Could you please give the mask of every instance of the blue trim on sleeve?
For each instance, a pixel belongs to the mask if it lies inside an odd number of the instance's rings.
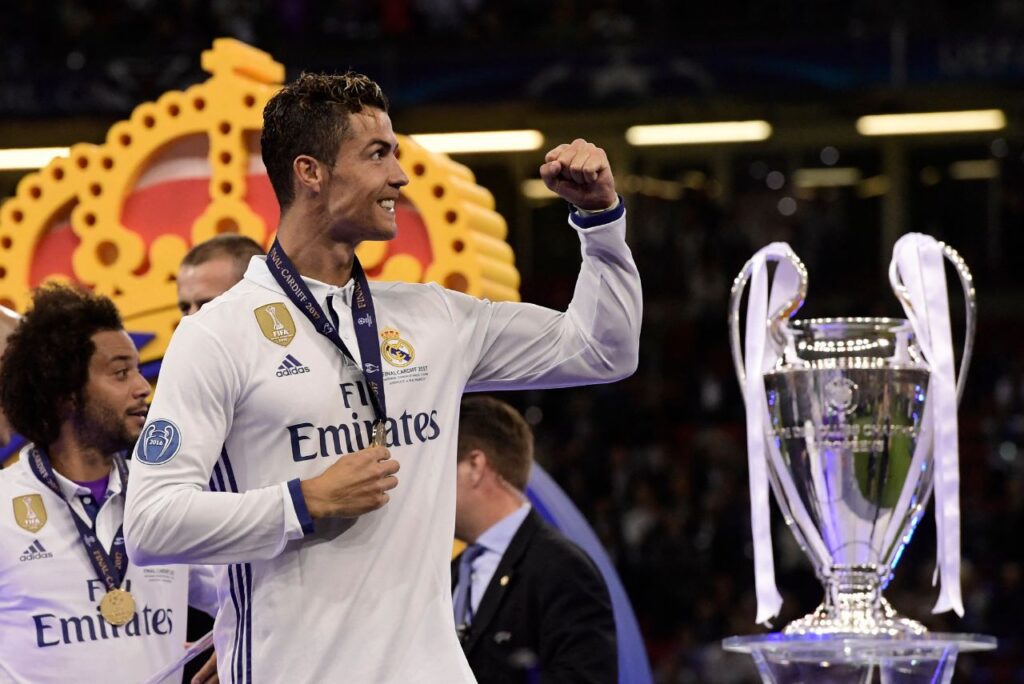
[[[245,573],[246,594],[245,627],[245,682],[252,684],[252,648],[251,629],[252,597],[253,592],[252,581],[252,571],[251,564],[247,563],[244,565]]]
[[[228,565],[228,574],[230,590],[230,597],[234,609],[236,624],[232,647],[231,669],[234,675],[231,681],[238,682],[242,681],[240,666],[241,652],[241,638],[244,625],[243,612],[238,594],[240,590],[240,586],[237,583],[235,571],[236,565]]]
[[[296,478],[288,481],[288,487],[298,519],[300,523],[303,534],[308,535],[314,531],[314,522],[309,512],[301,490],[300,480]]]
[[[618,196],[618,202],[615,207],[606,211],[597,214],[587,215],[583,215],[576,211],[571,212],[570,216],[572,221],[577,227],[585,229],[598,226],[604,225],[620,219],[624,214],[625,210],[625,206],[621,196]]]

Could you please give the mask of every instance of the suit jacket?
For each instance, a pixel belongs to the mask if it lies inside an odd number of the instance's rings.
[[[607,586],[594,563],[581,549],[547,524],[532,509],[512,539],[484,593],[471,625],[461,641],[472,670],[481,684],[529,683],[574,684],[617,683],[617,653],[614,617]],[[458,583],[458,558],[452,562],[452,588]]]

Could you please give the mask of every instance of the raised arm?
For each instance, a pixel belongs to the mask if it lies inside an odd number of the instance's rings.
[[[539,173],[548,187],[574,206],[568,222],[580,237],[582,261],[572,301],[564,313],[528,304],[483,301],[454,294],[449,295],[450,308],[466,352],[468,391],[480,390],[558,387],[619,380],[632,374],[637,367],[642,306],[642,293],[639,275],[625,240],[625,210],[615,190],[614,180],[605,151],[579,138],[573,143],[556,147],[548,153]]]

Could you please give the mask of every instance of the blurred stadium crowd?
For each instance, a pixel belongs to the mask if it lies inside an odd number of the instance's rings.
[[[460,97],[466,102],[508,93],[509,83],[520,84],[522,72],[567,60],[593,60],[619,67],[623,76],[636,61],[663,71],[653,89],[640,88],[633,94],[656,95],[676,87],[703,92],[709,85],[708,68],[720,82],[725,72],[730,86],[762,90],[801,81],[829,90],[853,85],[849,68],[862,67],[872,78],[886,80],[890,49],[902,52],[908,60],[905,78],[983,74],[996,77],[1021,72],[1020,47],[1015,38],[1024,23],[1024,8],[1014,1],[980,3],[859,0],[839,4],[797,0],[767,4],[744,0],[694,4],[659,0],[582,2],[578,0],[338,0],[330,3],[307,0],[117,0],[37,2],[18,0],[6,4],[0,28],[0,112],[45,114],[122,111],[181,83],[199,79],[197,56],[217,36],[234,36],[270,52],[280,61],[310,70],[336,70],[352,64],[363,65],[394,92],[395,102]],[[986,35],[992,31],[1000,38],[993,44],[973,41],[942,53],[943,64],[935,64],[936,42],[951,36]],[[688,51],[698,53],[697,63],[677,63],[675,58]],[[765,47],[789,51],[780,62],[764,54]],[[413,72],[401,93],[394,87],[402,74]],[[549,97],[566,97],[562,83]],[[788,98],[793,93],[782,90],[771,97]],[[819,61],[839,61],[839,69]]]

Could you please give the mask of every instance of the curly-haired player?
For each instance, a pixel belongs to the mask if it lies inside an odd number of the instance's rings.
[[[121,531],[128,469],[121,454],[139,436],[145,419],[150,385],[140,372],[138,353],[110,299],[64,285],[50,285],[35,291],[31,308],[10,335],[0,366],[0,404],[15,429],[31,441],[13,467],[0,471],[0,500],[13,502],[13,513],[0,518],[0,681],[65,682],[69,672],[82,681],[142,681],[178,656],[185,637],[186,603],[192,578],[196,604],[212,613],[215,607],[215,591],[209,570],[191,572],[187,567],[138,568],[128,560]]]
[[[109,405],[114,399],[103,396],[92,402],[85,400],[91,365],[98,344],[126,361],[133,358],[134,346],[125,332],[116,306],[108,299],[66,286],[48,286],[36,291],[31,311],[11,335],[0,365],[0,402],[9,420],[17,431],[41,448],[49,448],[66,429],[65,442],[81,429],[94,430],[100,425],[105,471],[110,467],[110,453],[128,448],[137,437],[145,416],[149,384],[138,374],[136,353],[135,376],[126,388],[125,406],[115,408]],[[86,408],[102,415],[85,417]]]

